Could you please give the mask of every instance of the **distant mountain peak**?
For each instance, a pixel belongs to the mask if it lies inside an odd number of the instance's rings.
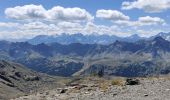
[[[158,36],[154,38],[153,41],[158,42],[158,43],[161,42],[165,42],[166,40],[160,36]]]
[[[152,48],[152,50],[158,50],[159,49],[164,51],[168,51],[169,53],[170,47],[170,42],[166,40],[160,36],[158,36],[154,38],[151,42],[151,44],[149,48]]]
[[[134,34],[129,37],[136,38],[140,38],[140,36],[138,34]]]

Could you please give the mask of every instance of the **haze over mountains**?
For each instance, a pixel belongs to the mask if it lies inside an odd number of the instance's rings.
[[[66,76],[85,75],[89,75],[93,73],[96,73],[102,69],[104,69],[105,75],[113,75],[133,77],[136,76],[145,76],[152,75],[167,74],[170,72],[169,68],[170,60],[170,42],[164,39],[164,38],[168,39],[168,34],[164,35],[163,39],[160,35],[162,34],[158,35],[149,39],[144,39],[133,42],[116,40],[113,39],[115,42],[108,44],[92,44],[94,43],[86,44],[87,41],[83,43],[73,43],[80,39],[74,40],[74,38],[81,37],[85,37],[80,34],[75,35],[71,36],[64,35],[63,37],[68,37],[67,41],[63,44],[57,43],[53,40],[60,41],[55,38],[51,39],[51,37],[46,39],[48,43],[45,42],[46,40],[39,44],[32,42],[32,44],[27,42],[18,42],[14,43],[5,41],[0,41],[0,58],[6,60],[14,61],[15,62],[20,63],[36,71],[46,73],[52,75]],[[97,37],[91,40],[96,40]],[[61,41],[65,41],[63,38]],[[103,39],[108,41],[105,38]],[[72,40],[70,40],[70,36]],[[107,43],[111,42],[112,41],[107,42]]]

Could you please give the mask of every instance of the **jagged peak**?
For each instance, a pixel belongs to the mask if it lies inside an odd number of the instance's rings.
[[[158,42],[169,42],[167,41],[163,38],[160,36],[158,36],[154,38],[153,41]]]

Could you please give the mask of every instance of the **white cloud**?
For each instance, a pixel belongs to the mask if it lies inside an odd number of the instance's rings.
[[[126,26],[132,26],[137,27],[142,26],[146,26],[161,25],[166,25],[166,24],[165,20],[158,17],[154,17],[147,16],[143,17],[139,17],[137,21],[118,21],[114,23],[120,24]]]
[[[61,28],[82,28],[82,25],[78,23],[65,22],[61,22],[56,25],[59,26]]]
[[[107,10],[101,9],[103,10],[97,10],[96,15],[96,17],[100,18],[114,21],[123,20],[129,20],[130,19],[129,16],[124,15],[123,13],[116,10]]]
[[[21,24],[17,23],[7,22],[8,23],[2,22],[0,22],[0,26],[1,28],[3,27],[6,28],[17,27]]]
[[[111,35],[124,36],[128,36],[131,34],[127,32],[123,32],[119,27],[115,25],[109,26],[101,25],[97,25],[93,23],[90,22],[86,24],[84,28],[82,33],[86,34],[90,34],[94,33],[102,35],[104,34]]]
[[[144,17],[140,17],[138,20],[141,24],[148,25],[154,25],[165,24],[165,20],[158,17],[153,17],[148,16]]]
[[[97,33],[98,34],[110,34],[113,32],[109,31],[112,29],[108,27],[103,25],[96,25],[93,23],[90,22],[86,24],[84,29],[83,30],[85,34]]]
[[[134,26],[136,27],[141,26],[156,25],[164,25],[166,24],[165,20],[158,17],[153,17],[147,16],[143,17],[139,17],[137,21],[131,21],[129,17],[130,16],[127,16],[120,12],[115,10],[98,10],[96,13],[96,17],[104,19],[109,20],[115,24],[118,24],[124,26]]]
[[[139,17],[137,21],[131,21],[129,17],[130,16],[127,16],[120,12],[116,10],[106,10],[102,9],[104,10],[98,10],[96,13],[96,17],[98,18],[107,19],[105,20],[110,20],[112,22],[120,25],[120,24],[124,26],[126,25],[127,26],[137,26],[135,27],[139,26],[154,25],[161,25],[165,24],[165,20],[158,17],[153,17],[147,16],[143,17]]]
[[[126,1],[122,3],[122,9],[127,10],[134,9],[135,8],[144,10],[146,12],[152,13],[156,13],[164,11],[168,9],[170,9],[170,0],[136,0],[132,2]]]
[[[47,18],[51,20],[57,20],[72,21],[89,21],[93,20],[93,18],[91,14],[84,9],[78,8],[77,7],[73,8],[65,8],[58,6],[57,7],[53,7],[53,8],[47,11]]]
[[[58,32],[57,34],[65,33],[72,34],[79,33],[80,32],[81,33],[84,27],[83,25],[82,27],[82,25],[78,23],[65,22],[61,22],[57,24],[56,27],[58,27],[60,32],[61,33]]]
[[[18,20],[33,19],[38,19],[45,18],[46,16],[46,11],[43,7],[42,5],[26,5],[22,6],[17,6],[13,8],[7,8],[5,11],[6,16],[9,18],[17,19]]]
[[[35,30],[40,29],[43,30],[41,29],[45,30],[49,28],[49,26],[48,25],[41,22],[32,22],[30,23],[24,24],[20,27],[19,28],[19,29],[26,30]]]
[[[19,20],[31,20],[38,19],[58,21],[69,21],[74,22],[89,21],[93,20],[93,16],[88,12],[84,9],[78,8],[77,7],[73,8],[66,8],[59,6],[57,6],[47,10],[41,5],[35,5],[31,4],[33,5],[16,6],[18,7],[11,8],[7,8],[5,11],[6,16],[9,18],[11,18]]]

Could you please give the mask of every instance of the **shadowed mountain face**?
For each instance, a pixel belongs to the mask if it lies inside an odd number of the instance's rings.
[[[161,32],[156,35],[149,38],[152,39],[156,37],[161,37],[166,40],[169,41],[170,41],[170,31],[169,33],[165,33]]]
[[[30,68],[40,72],[47,73],[51,75],[67,76],[78,75],[88,75],[94,73],[100,69],[104,69],[104,73],[109,75],[130,76],[141,76],[152,75],[165,74],[170,73],[168,69],[170,64],[170,42],[166,40],[161,37],[157,37],[151,40],[141,40],[136,42],[132,42],[116,41],[114,43],[106,45],[96,44],[82,44],[78,43],[68,44],[51,43],[47,44],[43,43],[35,45],[30,44],[27,42],[22,42],[10,43],[4,41],[0,42],[0,51],[1,53],[0,58],[14,61],[20,63],[29,67]]]

